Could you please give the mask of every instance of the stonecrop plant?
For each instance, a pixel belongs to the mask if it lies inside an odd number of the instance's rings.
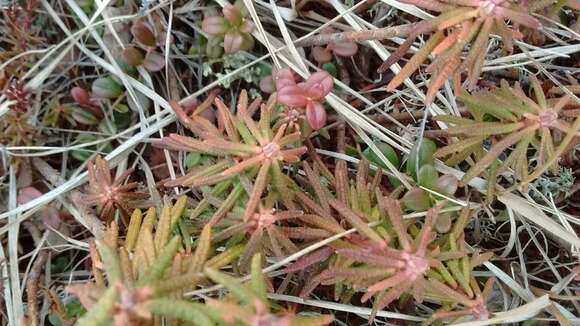
[[[212,281],[223,286],[230,292],[221,299],[206,298],[205,304],[176,299],[162,299],[154,301],[150,307],[155,311],[169,317],[198,325],[224,325],[265,326],[269,325],[284,326],[322,326],[330,324],[335,318],[331,315],[320,315],[316,316],[296,315],[290,310],[284,310],[279,305],[270,303],[267,297],[268,286],[261,269],[261,255],[255,255],[252,260],[251,267],[251,279],[248,284],[244,284],[234,277],[210,267],[205,269],[205,273]]]
[[[82,197],[83,203],[89,206],[93,206],[97,208],[97,212],[101,219],[108,221],[112,220],[117,209],[119,209],[123,217],[128,217],[131,213],[136,200],[147,199],[148,193],[133,191],[140,186],[138,182],[132,182],[124,184],[126,180],[132,173],[134,169],[128,169],[114,179],[113,178],[107,161],[98,154],[94,162],[88,164],[89,185],[86,192]]]
[[[141,66],[141,65],[151,72],[160,71],[165,65],[165,59],[163,55],[156,51],[158,47],[164,44],[166,35],[163,32],[155,33],[152,28],[148,23],[141,21],[136,21],[131,28],[131,33],[135,44],[125,48],[122,53],[123,60],[128,64],[134,67]]]
[[[281,259],[298,251],[302,244],[323,239],[333,234],[325,229],[303,223],[309,220],[312,216],[306,216],[302,210],[296,209],[290,210],[281,208],[277,193],[271,193],[260,204],[256,212],[247,220],[241,219],[245,209],[235,206],[222,222],[215,225],[216,229],[220,229],[211,240],[215,243],[225,243],[230,246],[233,238],[238,237],[239,241],[245,241],[244,250],[240,256],[238,264],[243,271],[248,269],[250,260],[256,253],[260,253],[264,256]]]
[[[296,83],[293,73],[288,69],[281,69],[275,73],[274,79],[278,93],[278,101],[290,108],[297,108],[305,110],[306,119],[312,128],[316,130],[322,128],[326,125],[327,113],[321,102],[331,91],[334,85],[333,77],[325,71],[319,71],[313,74],[304,82]]]
[[[341,42],[332,42],[324,46],[317,46],[313,47],[311,52],[313,57],[318,63],[323,64],[328,63],[332,61],[334,55],[342,57],[351,57],[355,55],[358,51],[358,47],[357,43],[350,41],[343,41]],[[332,33],[335,31],[329,28],[323,31],[322,33]]]
[[[287,125],[283,124],[276,130],[272,129],[276,115],[276,94],[272,95],[266,104],[262,104],[259,98],[249,105],[247,92],[243,90],[240,94],[235,115],[220,99],[216,98],[215,102],[218,112],[218,127],[199,115],[187,116],[176,102],[171,103],[182,123],[195,134],[195,138],[173,134],[162,139],[162,145],[170,149],[204,154],[215,157],[215,161],[205,166],[195,167],[184,176],[165,182],[166,187],[178,186],[197,187],[216,184],[241,175],[251,178],[253,186],[245,205],[244,220],[249,220],[255,213],[263,193],[271,182],[274,188],[288,201],[288,181],[282,172],[283,165],[298,162],[300,157],[307,149],[303,146],[299,146],[300,132],[286,133]],[[251,117],[259,110],[260,118],[257,122]]]
[[[37,326],[186,326],[505,325],[542,326],[557,322],[566,326],[580,320],[580,237],[574,224],[580,207],[580,88],[578,81],[580,54],[580,0],[404,0],[384,1],[322,0],[94,1],[0,0],[0,325]]]
[[[494,185],[498,174],[508,168],[512,168],[515,174],[524,186],[539,177],[547,170],[557,171],[559,158],[580,129],[580,115],[577,110],[564,110],[565,106],[573,101],[569,95],[556,98],[547,98],[536,78],[530,77],[533,99],[526,95],[519,84],[511,88],[506,81],[502,81],[500,88],[489,91],[482,91],[471,94],[464,92],[459,97],[466,105],[471,117],[467,118],[447,115],[434,117],[436,120],[449,123],[450,127],[441,132],[450,137],[457,137],[460,141],[451,143],[435,152],[435,157],[446,158],[446,164],[455,165],[473,156],[476,160],[461,180],[465,183],[489,169],[488,180]],[[492,142],[489,150],[485,151],[484,142]],[[532,165],[529,156],[530,148],[534,152]],[[505,153],[505,159],[499,160],[500,156]]]
[[[223,47],[226,54],[234,53],[243,50],[251,50],[254,45],[254,40],[251,34],[254,29],[254,25],[252,21],[246,17],[248,13],[246,8],[241,0],[237,0],[233,5],[229,4],[225,5],[222,10],[223,16],[210,16],[205,18],[202,22],[202,30],[206,33],[218,39],[223,42]]]
[[[470,261],[476,265],[488,259],[489,255],[478,256],[474,259],[469,257],[464,248],[463,227],[470,212],[466,210],[454,225],[453,231],[443,237],[437,238],[433,232],[433,224],[444,202],[428,211],[424,222],[419,228],[415,222],[408,223],[403,220],[400,203],[395,199],[383,197],[380,203],[384,229],[371,229],[373,237],[361,236],[348,238],[348,246],[336,249],[337,259],[316,277],[316,281],[323,285],[338,284],[351,286],[354,290],[366,289],[360,301],[364,302],[374,297],[373,311],[371,318],[380,310],[395,301],[410,295],[417,302],[421,302],[426,298],[444,307],[451,303],[467,306],[455,313],[441,313],[440,318],[465,315],[471,315],[477,319],[487,319],[489,315],[486,307],[479,294],[479,287],[470,284],[471,276]]]
[[[432,1],[414,0],[402,0],[401,2],[411,4],[427,10],[438,12],[437,16],[418,23],[401,46],[379,67],[379,72],[384,72],[392,65],[401,59],[413,44],[416,38],[421,34],[432,33],[425,45],[418,50],[386,87],[388,91],[393,91],[409,77],[432,55],[433,60],[424,71],[431,73],[428,90],[426,96],[426,103],[432,102],[436,93],[451,76],[454,80],[456,93],[459,93],[462,72],[466,72],[469,88],[473,89],[476,85],[481,74],[483,64],[490,35],[494,34],[501,36],[505,50],[513,51],[513,39],[521,37],[517,26],[523,26],[534,29],[538,29],[542,26],[538,19],[532,16],[528,6],[529,1],[493,0],[436,0]],[[463,58],[465,47],[469,47],[467,55]],[[509,20],[513,26],[507,25]]]
[[[176,234],[178,224],[187,202],[187,197],[181,197],[173,204],[166,202],[159,215],[154,208],[150,208],[144,216],[140,210],[133,211],[125,240],[119,237],[119,229],[114,222],[108,227],[103,240],[89,244],[94,281],[71,284],[66,290],[79,298],[82,305],[87,309],[87,313],[77,321],[77,325],[153,325],[157,317],[173,317],[177,308],[165,303],[183,294],[185,289],[194,289],[197,284],[207,278],[203,273],[205,268],[218,269],[230,263],[240,252],[235,247],[214,256],[210,245],[211,229],[206,227],[199,237],[194,253],[189,249],[184,249],[182,238]]]
[[[24,82],[20,80],[15,79],[11,81],[3,92],[3,94],[8,100],[14,102],[9,107],[8,111],[4,113],[2,119],[0,119],[0,128],[2,131],[0,134],[0,144],[6,146],[22,146],[35,144],[39,130],[35,129],[33,125],[29,123],[30,117],[29,110],[29,99],[30,95],[28,90],[26,90]]]

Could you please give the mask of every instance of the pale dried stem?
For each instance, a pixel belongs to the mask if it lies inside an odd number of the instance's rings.
[[[411,31],[415,28],[417,24],[405,24],[403,25],[386,27],[372,30],[356,31],[335,33],[321,34],[314,35],[303,40],[296,42],[294,46],[305,47],[330,44],[331,43],[339,43],[347,41],[355,42],[373,40],[382,40],[397,37],[401,37],[409,35]]]

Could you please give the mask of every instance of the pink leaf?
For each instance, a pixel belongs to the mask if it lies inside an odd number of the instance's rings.
[[[297,84],[296,83],[293,72],[289,69],[281,69],[274,73],[273,73],[276,89],[279,90],[286,86],[294,86]]]
[[[247,20],[240,26],[239,30],[244,33],[249,33],[253,32],[253,31],[255,27],[252,21]]]
[[[225,53],[233,53],[238,52],[241,48],[244,41],[244,39],[240,33],[234,32],[230,32],[225,34],[224,41],[224,49]]]
[[[327,118],[327,114],[325,108],[318,102],[311,101],[307,104],[306,111],[306,116],[307,120],[312,128],[316,130],[323,128],[326,124]]]
[[[312,54],[315,60],[319,63],[327,63],[331,61],[332,59],[332,54],[330,51],[323,47],[322,47],[317,46],[312,49]]]
[[[151,52],[147,53],[143,62],[143,66],[148,70],[152,72],[158,71],[162,69],[165,65],[165,59],[163,55],[157,52],[152,51],[154,52]]]
[[[27,187],[19,190],[17,198],[17,202],[20,204],[24,204],[37,198],[43,195],[42,194],[42,193],[34,187]]]
[[[40,217],[41,217],[43,223],[48,226],[55,229],[58,229],[61,223],[61,221],[60,212],[55,208],[51,206],[47,206],[42,209]]]
[[[206,17],[202,22],[202,30],[206,33],[212,35],[221,35],[226,33],[226,25],[225,27],[226,20],[222,17],[217,16],[213,16],[211,17]]]
[[[305,82],[301,84],[301,88],[302,88],[307,92],[307,96],[311,99],[319,100],[323,98],[330,93],[334,85],[333,78],[328,72],[324,71],[320,71],[311,75]]]
[[[358,51],[358,46],[356,43],[352,42],[342,42],[340,43],[336,43],[332,45],[332,49],[335,54],[339,56],[350,57],[350,56],[354,56]]]
[[[275,92],[276,91],[273,78],[271,75],[265,77],[260,80],[259,85],[260,90],[266,93],[270,94]]]
[[[301,271],[314,264],[322,262],[332,255],[335,251],[330,247],[325,247],[308,255],[302,257],[292,264],[287,267],[284,271],[287,273]]]
[[[566,3],[566,5],[573,9],[578,10],[580,11],[580,0],[568,0]]]
[[[305,95],[303,89],[297,86],[286,86],[278,90],[278,101],[281,103],[291,107],[305,107],[308,103],[308,99]]]
[[[242,20],[243,20],[242,14],[239,8],[230,4],[228,4],[224,6],[222,11],[224,15],[225,19],[227,19],[231,25],[236,26],[236,27],[242,24]]]
[[[82,106],[90,106],[91,104],[91,98],[89,92],[83,88],[79,87],[75,87],[71,89],[71,95],[75,102]]]

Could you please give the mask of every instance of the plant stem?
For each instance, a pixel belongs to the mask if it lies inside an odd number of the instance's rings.
[[[28,299],[28,307],[29,311],[28,316],[28,320],[31,326],[37,326],[40,324],[39,319],[38,303],[37,294],[39,288],[38,283],[44,266],[48,257],[48,252],[44,250],[41,250],[36,259],[29,274],[27,283],[26,287]]]
[[[321,45],[325,45],[331,43],[338,43],[346,41],[357,41],[380,40],[389,39],[389,38],[406,36],[418,25],[416,24],[407,24],[396,26],[386,27],[372,30],[356,31],[334,33],[322,34],[317,34],[295,43],[296,46],[305,47]]]

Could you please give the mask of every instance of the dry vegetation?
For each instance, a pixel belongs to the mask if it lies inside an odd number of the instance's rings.
[[[580,324],[580,267],[579,263],[580,185],[576,178],[580,172],[580,4],[579,0],[300,0],[278,1],[116,0],[17,0],[0,2],[0,321],[1,325],[401,325]]]

